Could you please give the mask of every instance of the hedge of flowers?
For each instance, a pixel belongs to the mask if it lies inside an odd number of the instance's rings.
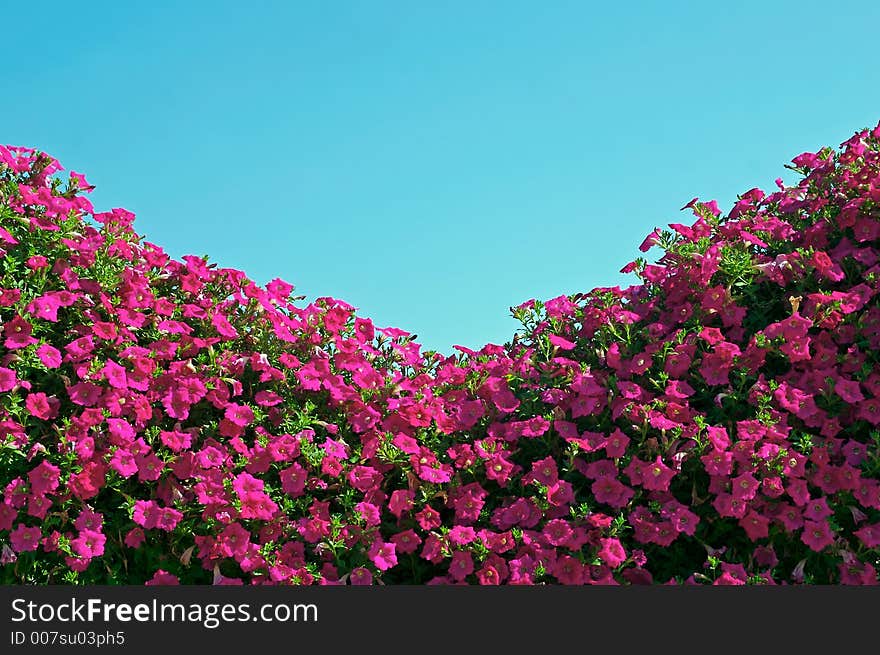
[[[523,304],[511,310],[523,326],[509,343],[446,355],[424,351],[404,330],[377,327],[340,299],[319,298],[308,305],[280,278],[260,287],[242,273],[191,255],[176,261],[135,232],[130,211],[94,212],[86,178],[34,149],[0,146],[0,583],[151,584],[877,584],[880,564],[880,303],[880,126],[858,132],[840,146],[794,157],[799,184],[745,192],[725,217],[714,202],[688,202],[696,220],[651,233],[639,250],[663,249],[653,263],[641,257],[625,266],[641,283]]]

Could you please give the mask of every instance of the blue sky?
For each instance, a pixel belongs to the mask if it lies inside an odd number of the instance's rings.
[[[717,199],[725,211],[739,193],[757,185],[769,190],[789,159],[802,151],[836,144],[880,119],[880,75],[875,44],[880,2],[631,2],[627,3],[479,1],[375,2],[20,2],[2,8],[3,21],[17,34],[6,42],[0,122],[0,142],[42,148],[98,186],[92,198],[101,210],[120,205],[137,213],[136,229],[173,255],[206,254],[223,266],[239,267],[260,283],[281,276],[310,299],[327,294],[350,302],[381,326],[397,326],[418,334],[425,347],[450,353],[453,343],[474,347],[508,340],[517,326],[507,308],[530,298],[540,299],[633,281],[618,273],[653,227],[690,218],[677,210],[691,198]]]

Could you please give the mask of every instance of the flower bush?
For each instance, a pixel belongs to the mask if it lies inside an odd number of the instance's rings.
[[[102,584],[877,584],[880,561],[880,303],[880,126],[858,132],[840,146],[794,157],[799,183],[772,191],[748,190],[723,217],[715,202],[689,202],[695,222],[652,231],[639,250],[663,249],[653,263],[640,257],[623,268],[641,282],[512,308],[522,327],[509,343],[447,355],[424,351],[405,330],[377,327],[340,299],[320,298],[309,304],[281,279],[260,287],[243,274],[190,255],[177,262],[135,232],[130,211],[94,212],[86,178],[31,148],[0,148],[0,582]]]

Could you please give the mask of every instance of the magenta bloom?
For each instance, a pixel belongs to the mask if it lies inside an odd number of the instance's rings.
[[[241,496],[241,508],[240,513],[242,518],[248,519],[271,520],[278,511],[278,506],[271,499],[268,495],[262,492],[248,492]]]
[[[15,371],[11,369],[3,367],[0,367],[0,392],[6,392],[10,391],[18,384],[18,380]]]
[[[226,407],[224,415],[226,419],[239,426],[245,427],[251,424],[255,418],[253,410],[249,406],[232,403]]]
[[[20,523],[18,527],[9,534],[10,543],[17,553],[35,551],[38,547],[42,533],[40,527],[27,527]]]
[[[358,567],[351,571],[349,578],[352,585],[371,585],[373,581],[373,577],[370,571],[363,567]]]
[[[604,538],[600,540],[601,546],[598,555],[608,566],[615,568],[625,562],[627,558],[626,552],[623,546],[618,539],[612,538]]]
[[[27,474],[31,485],[32,492],[39,495],[43,495],[53,492],[59,486],[60,474],[60,468],[52,464],[47,460],[43,460]]]
[[[384,571],[397,565],[396,546],[394,543],[382,542],[381,540],[377,540],[372,543],[368,552],[368,556],[375,566],[380,570]]]
[[[19,316],[15,316],[5,324],[3,333],[5,337],[4,345],[11,350],[24,348],[30,345],[38,343],[37,339],[32,337],[32,325]]]
[[[50,420],[57,417],[60,403],[56,398],[49,398],[44,392],[36,392],[28,395],[25,401],[25,405],[32,416],[44,420]]]
[[[54,369],[60,367],[62,362],[61,354],[59,350],[48,344],[42,344],[37,349],[37,354],[40,360],[47,368]]]
[[[132,515],[132,520],[137,524],[144,528],[149,529],[156,527],[156,523],[159,515],[159,507],[157,503],[151,500],[147,501],[139,500],[134,503]]]
[[[159,569],[154,574],[151,579],[144,583],[147,586],[159,586],[180,585],[179,581],[176,576],[161,569]]]
[[[62,305],[58,297],[54,294],[47,294],[33,300],[27,307],[27,312],[46,321],[54,322],[58,321],[57,313]]]
[[[664,464],[658,455],[653,463],[643,463],[641,471],[641,484],[644,488],[649,490],[664,491],[668,489],[670,481],[675,475],[675,471]]]
[[[160,441],[172,451],[177,452],[187,449],[191,447],[191,433],[174,430],[176,431],[161,431],[159,434]]]
[[[97,405],[102,393],[101,387],[92,383],[87,382],[84,382],[68,387],[67,391],[71,401],[75,404],[87,407],[92,407]]]
[[[591,490],[597,501],[606,504],[615,509],[619,509],[625,506],[634,495],[634,491],[612,476],[604,476],[595,481],[591,486]]]
[[[297,462],[292,465],[279,471],[279,477],[283,491],[295,499],[304,493],[308,476],[308,471]]]
[[[463,551],[455,551],[452,556],[452,560],[449,565],[449,575],[454,579],[458,581],[462,581],[474,571],[474,564],[473,559],[470,553]]]
[[[416,551],[422,542],[421,538],[416,534],[414,530],[410,529],[393,535],[392,534],[391,541],[396,545],[396,553],[409,554]]]
[[[818,522],[809,520],[804,522],[802,538],[803,543],[810,547],[813,551],[820,552],[829,546],[834,542],[834,534],[826,521]]]
[[[104,548],[106,540],[105,535],[98,531],[86,529],[81,531],[77,537],[71,540],[70,544],[72,551],[81,557],[85,558],[89,558],[101,556],[104,552]]]
[[[249,532],[238,523],[231,523],[222,531],[218,537],[218,542],[220,550],[225,556],[242,556],[247,552],[251,536]]]
[[[452,544],[463,546],[472,542],[476,539],[476,534],[473,528],[469,526],[456,525],[449,530],[447,537]]]
[[[123,448],[118,448],[113,454],[110,461],[110,467],[121,475],[122,477],[127,478],[138,472],[138,467],[135,459],[131,452]]]

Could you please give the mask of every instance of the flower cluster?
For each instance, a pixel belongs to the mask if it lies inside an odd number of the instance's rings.
[[[641,282],[512,307],[523,328],[507,343],[446,355],[423,351],[407,331],[377,327],[340,299],[320,298],[309,304],[280,278],[260,287],[242,273],[190,255],[177,261],[135,232],[130,211],[95,212],[86,178],[31,148],[0,148],[0,583],[288,584],[877,584],[880,561],[880,157],[880,126],[860,131],[840,146],[794,157],[799,184],[743,193],[725,217],[714,202],[690,201],[695,222],[652,231],[639,250],[663,249],[653,263],[640,257],[623,268]]]

